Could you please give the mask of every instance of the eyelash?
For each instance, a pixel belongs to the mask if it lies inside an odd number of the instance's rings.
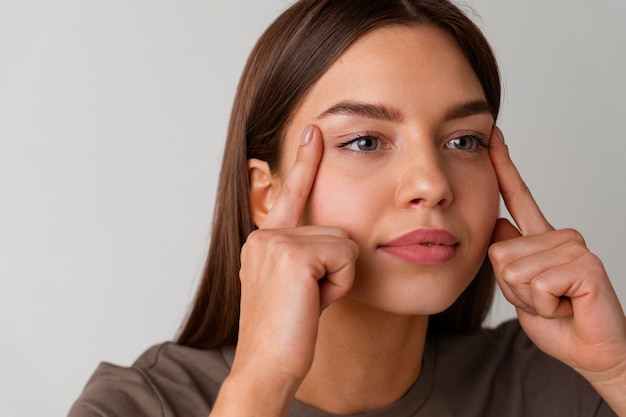
[[[371,152],[378,149],[381,145],[380,143],[382,140],[380,136],[376,134],[367,133],[365,134],[359,134],[355,137],[349,140],[344,142],[337,145],[338,148],[347,148],[351,145],[356,143],[362,140],[367,139],[376,141],[377,145],[375,149],[364,151],[365,150],[350,149],[357,152]]]
[[[465,134],[467,135],[462,135],[454,138],[449,141],[445,144],[446,148],[451,149],[457,149],[453,147],[448,145],[455,141],[465,139],[470,139],[475,142],[477,148],[466,150],[458,149],[466,152],[473,152],[489,148],[489,144],[482,136],[475,134]]]
[[[467,149],[469,150],[458,149],[465,152],[474,152],[489,148],[489,144],[481,135],[475,134],[466,134],[454,138],[447,142],[446,141],[445,147],[449,149],[457,149],[450,145],[454,141],[470,139],[475,142],[477,148]],[[367,133],[365,134],[360,134],[353,138],[336,146],[339,148],[349,148],[353,144],[364,139],[375,140],[377,144],[376,148],[370,150],[350,149],[357,152],[371,152],[377,150],[380,146],[381,137],[376,134]]]

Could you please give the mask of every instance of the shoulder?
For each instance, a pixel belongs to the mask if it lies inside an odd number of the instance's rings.
[[[473,363],[479,362],[485,365],[502,366],[513,361],[517,363],[523,362],[528,365],[538,361],[548,363],[550,368],[569,369],[556,360],[548,356],[538,349],[525,333],[517,320],[509,320],[493,328],[483,328],[474,332],[439,336],[435,340],[439,360],[444,361],[450,360]]]
[[[70,411],[69,417],[104,416],[162,416],[189,415],[199,413],[207,415],[224,378],[228,375],[232,356],[232,349],[199,350],[168,342],[151,347],[138,358],[132,366],[126,367],[105,363],[101,363],[90,378],[81,394]]]
[[[459,372],[464,372],[465,367],[472,369],[480,368],[493,370],[522,357],[529,358],[537,355],[543,356],[540,352],[528,338],[523,331],[517,320],[512,320],[503,323],[493,328],[483,328],[473,332],[456,334],[443,334],[436,337],[432,342],[437,352],[437,364],[444,366],[455,364]]]
[[[613,415],[590,385],[577,373],[566,365],[542,352],[526,335],[517,320],[511,320],[491,329],[484,329],[468,334],[443,336],[435,340],[437,372],[444,377],[440,381],[448,389],[459,390],[459,395],[477,398],[483,398],[481,407],[496,411],[495,415],[553,415],[588,416]]]

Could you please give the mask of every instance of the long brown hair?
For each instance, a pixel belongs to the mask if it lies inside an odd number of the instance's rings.
[[[218,188],[209,253],[205,269],[194,302],[178,338],[178,343],[199,348],[213,348],[225,343],[236,344],[238,330],[240,291],[239,274],[241,249],[248,235],[255,228],[250,212],[247,160],[251,157],[267,161],[273,170],[277,167],[285,129],[294,111],[314,84],[344,50],[367,31],[390,25],[433,25],[444,29],[456,39],[480,81],[495,120],[499,110],[501,89],[498,68],[490,46],[476,25],[448,0],[300,0],[275,20],[258,41],[249,58],[240,81],[231,116]],[[487,257],[480,272],[461,296],[449,309],[431,317],[429,332],[458,332],[471,330],[480,326],[491,304],[494,282]]]

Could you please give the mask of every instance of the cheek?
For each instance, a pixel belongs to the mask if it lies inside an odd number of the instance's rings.
[[[374,206],[381,200],[372,195],[372,190],[380,188],[376,183],[382,180],[379,176],[368,181],[364,181],[363,173],[358,170],[350,170],[344,165],[330,159],[323,159],[320,164],[303,218],[303,224],[339,227],[348,232],[352,237],[356,237],[359,230],[363,230],[364,226],[373,222],[371,215]]]
[[[474,234],[488,245],[492,231],[499,213],[499,189],[497,179],[494,170],[490,164],[483,169],[472,172],[466,172],[462,182],[458,182],[455,192],[455,199],[458,206],[464,214]]]
[[[488,214],[488,217],[494,224],[499,214],[499,209],[500,193],[499,186],[495,172],[490,165],[489,173],[485,179],[484,186],[484,196],[486,207],[485,209]]]

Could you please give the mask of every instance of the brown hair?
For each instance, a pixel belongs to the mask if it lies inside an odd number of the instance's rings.
[[[206,265],[194,302],[178,338],[178,343],[199,348],[213,348],[225,343],[237,343],[240,293],[239,273],[241,249],[248,235],[255,228],[250,212],[247,160],[253,158],[265,160],[274,170],[278,164],[284,131],[293,113],[313,85],[343,51],[366,32],[388,25],[432,25],[444,29],[456,39],[479,79],[495,120],[500,106],[500,81],[497,65],[490,46],[476,25],[453,4],[445,0],[300,0],[284,12],[263,34],[252,51],[241,78],[231,116],[217,195],[210,248]],[[431,317],[429,332],[457,332],[471,330],[480,326],[490,306],[494,284],[490,265],[487,257],[480,272],[456,302],[447,310]]]

